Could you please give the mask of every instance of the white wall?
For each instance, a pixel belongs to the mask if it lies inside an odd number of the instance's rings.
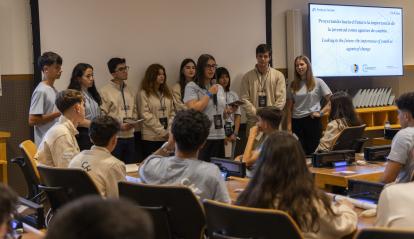
[[[33,74],[33,69],[32,42],[30,6],[29,0],[0,0],[0,68],[1,74]]]
[[[228,67],[233,80],[232,89],[239,89],[239,81],[243,74],[255,65],[255,47],[259,44],[265,42],[265,1],[237,0],[216,0],[204,1],[182,0],[155,0],[147,1],[125,0],[120,1],[106,0],[60,0],[59,4],[55,4],[56,0],[39,0],[40,17],[41,45],[42,51],[55,51],[63,57],[63,73],[61,79],[54,84],[59,90],[67,87],[71,72],[76,63],[83,62],[89,63],[94,66],[96,83],[98,87],[108,82],[111,77],[105,63],[113,56],[125,57],[130,68],[128,84],[134,89],[138,89],[146,68],[153,63],[159,63],[165,66],[167,73],[167,81],[172,84],[178,81],[179,67],[182,60],[188,56],[196,60],[203,53],[213,54],[218,65]]]

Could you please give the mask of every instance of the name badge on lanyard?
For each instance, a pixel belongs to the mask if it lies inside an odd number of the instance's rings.
[[[232,123],[228,121],[226,122],[225,123],[224,128],[226,137],[228,137],[232,135],[233,133]]]
[[[266,83],[269,71],[267,71],[265,76],[260,77],[258,72],[256,70],[256,75],[259,82],[260,92],[259,90],[258,101],[258,107],[266,107],[267,105],[267,99],[265,91]]]
[[[162,126],[163,124],[164,129],[167,129],[168,127],[168,118],[166,117],[162,117],[160,118],[159,119],[159,120],[161,124]]]
[[[223,128],[223,123],[222,116],[219,114],[217,114],[213,116],[213,118],[215,129],[219,129]]]
[[[267,105],[267,97],[265,93],[264,92],[260,92],[258,96],[258,106],[261,107],[266,107]]]

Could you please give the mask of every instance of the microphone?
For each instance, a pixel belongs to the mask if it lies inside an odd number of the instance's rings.
[[[215,105],[219,105],[218,104],[217,94],[213,94],[213,102]]]

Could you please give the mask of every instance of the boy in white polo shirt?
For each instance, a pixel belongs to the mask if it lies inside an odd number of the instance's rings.
[[[29,116],[29,125],[34,127],[34,139],[37,146],[39,146],[45,134],[53,125],[61,114],[55,107],[55,102],[57,91],[54,87],[54,83],[56,79],[59,79],[62,72],[61,68],[62,62],[62,58],[57,54],[53,52],[46,52],[38,58],[38,65],[43,74],[43,79],[37,86],[32,95]]]
[[[39,146],[37,153],[36,151],[35,159],[37,159],[40,164],[52,167],[66,168],[74,156],[80,152],[75,136],[78,132],[76,129],[79,123],[84,121],[85,117],[85,107],[82,92],[75,90],[68,89],[58,93],[55,103],[62,115],[54,126],[48,130]]]
[[[120,129],[120,125],[118,121],[109,116],[98,116],[92,120],[89,130],[89,134],[94,146],[89,150],[85,150],[73,158],[69,165],[69,168],[79,168],[85,170],[91,177],[104,197],[118,197],[118,182],[125,180],[126,174],[125,164],[113,156],[111,154],[117,143],[117,134]]]
[[[402,128],[395,136],[392,141],[390,154],[387,156],[388,160],[382,180],[385,183],[397,182],[398,183],[406,183],[411,181],[411,177],[414,171],[414,159],[410,153],[414,146],[414,92],[410,92],[402,95],[395,101],[398,108],[398,118]]]

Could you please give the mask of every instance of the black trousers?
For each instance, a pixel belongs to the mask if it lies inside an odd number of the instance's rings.
[[[80,149],[80,151],[85,150],[89,150],[92,146],[93,145],[91,141],[90,140],[89,133],[89,129],[85,127],[78,127],[77,129],[79,133],[76,137],[77,142]]]
[[[144,148],[141,136],[141,132],[140,131],[136,131],[135,133],[134,131],[135,145],[135,149],[136,159],[138,163],[142,162],[145,158],[143,156],[143,150]]]
[[[220,139],[216,140],[207,140],[204,146],[199,152],[198,158],[201,160],[208,162],[212,161],[209,159],[212,157],[218,157],[223,158],[225,157],[224,144],[224,139]]]
[[[312,119],[309,115],[307,117],[296,119],[292,119],[292,130],[296,135],[298,137],[306,155],[309,155],[313,153],[319,144],[320,139],[322,134],[322,127],[320,118],[316,117]]]
[[[142,150],[143,155],[143,159],[147,158],[148,156],[152,154],[160,148],[165,142],[166,141],[152,141],[142,140],[143,149]]]
[[[112,151],[112,155],[122,161],[126,164],[137,163],[137,160],[135,154],[135,141],[134,137],[130,137],[132,138],[118,138],[117,144],[113,152]]]

